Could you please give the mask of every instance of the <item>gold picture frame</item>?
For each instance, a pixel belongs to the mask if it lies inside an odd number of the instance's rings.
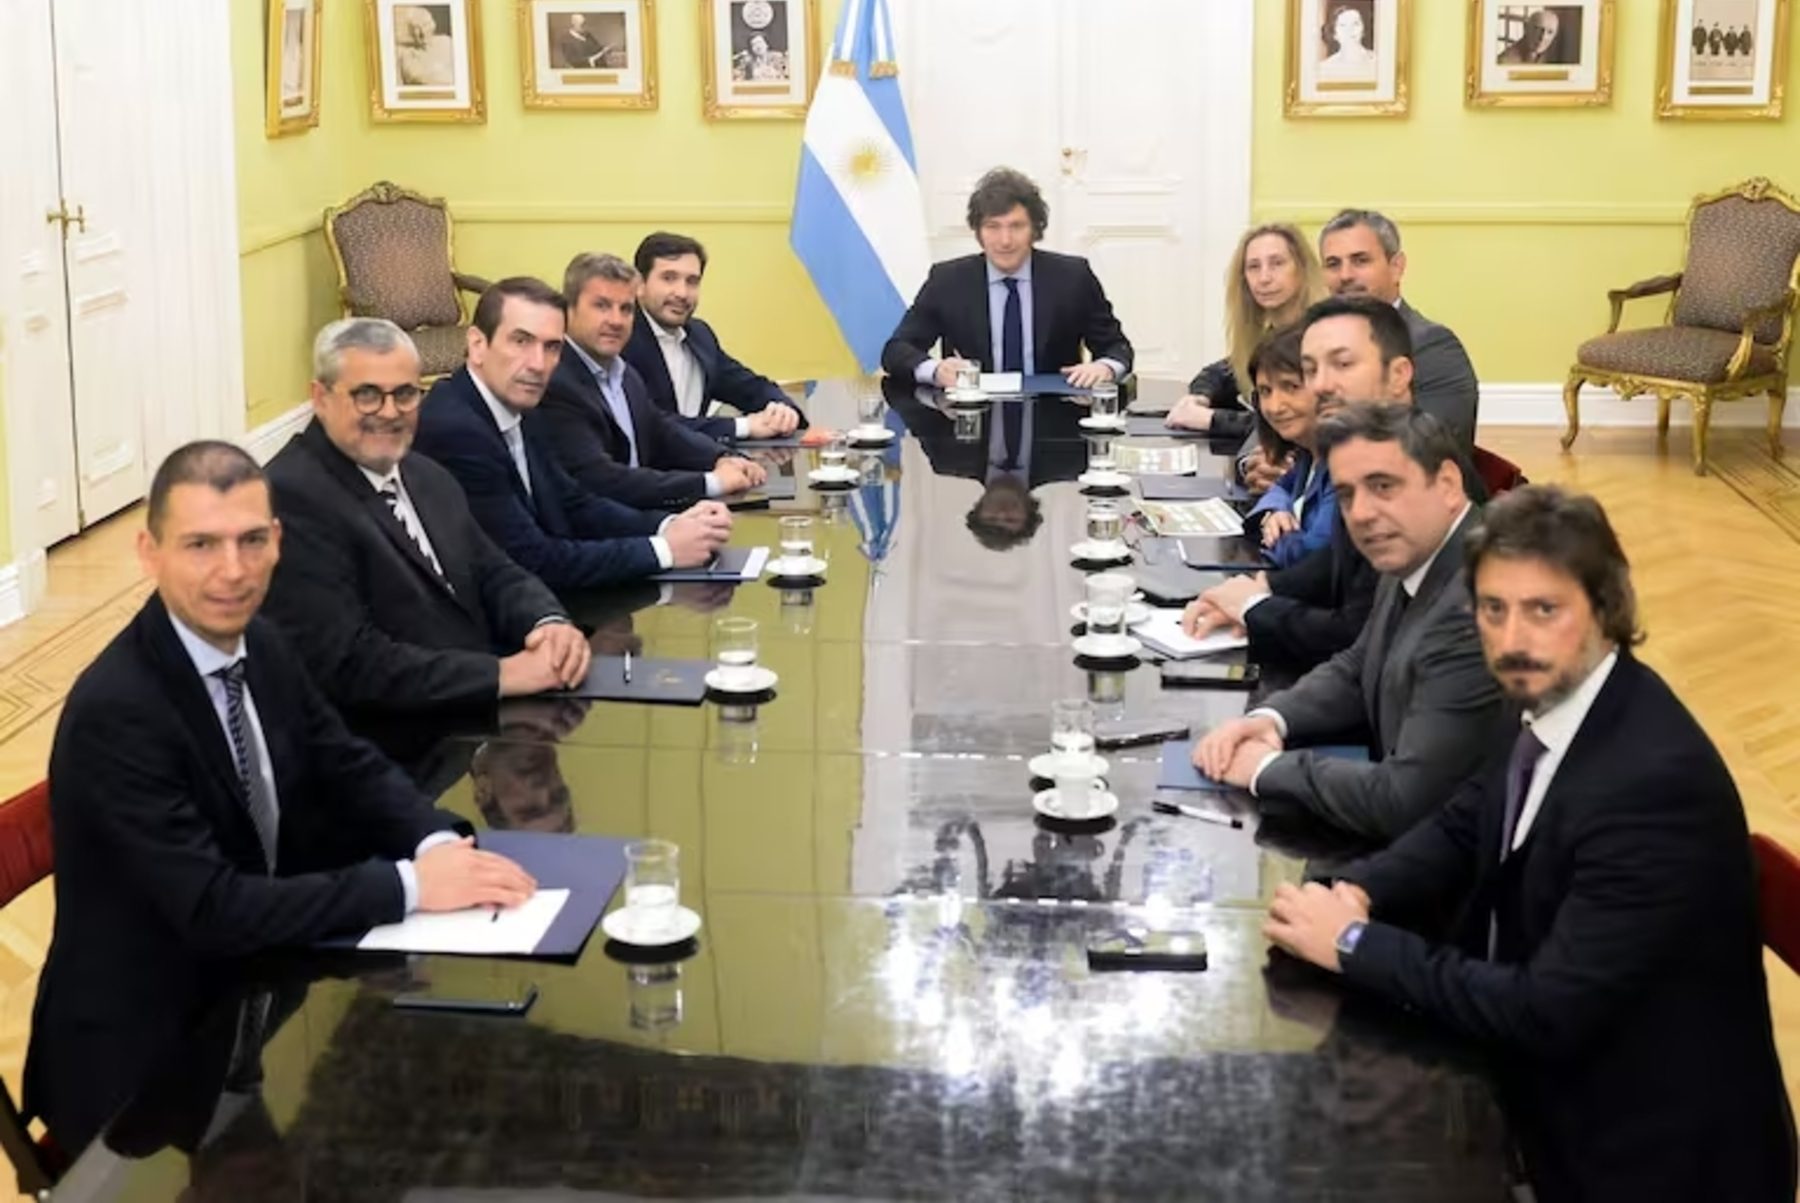
[[[321,61],[322,0],[266,0],[267,55],[266,60],[265,136],[272,139],[302,133],[319,125]]]
[[[659,105],[655,0],[517,0],[523,104],[528,109],[602,109],[655,110]]]
[[[819,0],[699,0],[703,113],[707,120],[773,119],[804,120],[821,70]]]
[[[1411,0],[1288,0],[1284,62],[1283,111],[1286,117],[1389,117],[1406,115],[1410,104],[1410,77]],[[1335,30],[1345,10],[1355,12],[1360,20],[1361,48],[1337,46],[1329,56],[1320,54],[1330,30]],[[1355,61],[1333,68],[1332,64],[1354,51],[1370,64],[1367,80]]]
[[[1611,105],[1616,43],[1616,0],[1591,0],[1562,4],[1518,3],[1508,0],[1470,0],[1467,24],[1465,103],[1468,107],[1601,107]],[[1557,21],[1549,30],[1549,43],[1539,55],[1524,39],[1545,34],[1543,21],[1533,28],[1532,19],[1546,13]]]
[[[1706,12],[1720,0],[1663,0],[1655,108],[1658,119],[1713,120],[1779,120],[1783,113],[1788,54],[1788,0],[1755,0],[1756,27],[1743,26],[1750,35],[1751,48],[1742,55],[1747,61],[1734,67],[1722,60],[1737,56],[1703,49],[1698,42]],[[1685,32],[1689,21],[1698,21],[1692,37]],[[1703,73],[1712,78],[1696,78]]]
[[[371,121],[379,123],[482,123],[486,120],[480,0],[364,0]]]

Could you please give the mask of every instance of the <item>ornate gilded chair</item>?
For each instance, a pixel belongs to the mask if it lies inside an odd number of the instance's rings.
[[[419,349],[422,375],[428,379],[452,373],[464,361],[467,316],[461,293],[481,293],[489,282],[454,270],[451,220],[445,202],[381,181],[338,207],[325,210],[324,232],[338,271],[343,316],[383,316],[408,331]]]
[[[1800,290],[1800,202],[1759,176],[1723,191],[1697,197],[1689,212],[1684,271],[1608,292],[1612,318],[1606,333],[1581,344],[1563,392],[1568,424],[1561,446],[1567,451],[1579,433],[1579,391],[1584,382],[1610,387],[1626,399],[1649,393],[1658,401],[1658,433],[1667,435],[1672,400],[1687,399],[1694,409],[1694,472],[1704,474],[1711,409],[1719,402],[1766,394],[1769,403],[1768,434],[1772,455],[1782,454],[1780,431],[1787,387],[1796,295]],[[1622,331],[1618,329],[1625,301],[1672,293],[1668,314],[1662,326]]]

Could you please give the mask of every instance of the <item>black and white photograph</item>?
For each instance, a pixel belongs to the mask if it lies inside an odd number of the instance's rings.
[[[1466,100],[1469,106],[1592,107],[1611,103],[1615,46],[1616,0],[1595,0],[1551,5],[1475,0],[1469,12]]]
[[[626,19],[623,13],[615,11],[577,11],[568,13],[553,12],[545,15],[546,26],[545,33],[553,50],[552,64],[560,70],[625,70],[630,64]]]
[[[702,98],[704,115],[710,120],[746,118],[803,119],[819,69],[819,29],[818,0],[699,0],[702,29]]]
[[[787,11],[789,0],[743,0],[732,3],[732,79],[738,82],[786,82],[792,77],[788,49],[788,28]]]
[[[1503,66],[1574,65],[1581,60],[1583,24],[1586,14],[1582,4],[1558,5],[1499,5],[1497,14],[1496,63]]]
[[[322,0],[268,0],[267,90],[265,132],[270,138],[303,132],[318,125],[319,35]]]
[[[1288,0],[1284,113],[1289,116],[1398,116],[1408,111],[1408,55],[1410,0]]]
[[[1751,83],[1755,79],[1756,47],[1759,40],[1756,32],[1757,0],[1695,0],[1692,26],[1689,36],[1689,79],[1698,82],[1728,82]]]
[[[526,108],[598,108],[655,109],[658,103],[655,0],[520,0],[518,11],[523,102]]]
[[[1777,119],[1782,112],[1787,56],[1789,0],[1665,0],[1656,104],[1658,117],[1710,119]]]
[[[371,89],[372,118],[378,121],[475,122],[486,120],[483,90],[479,0],[445,0],[435,3],[398,3],[393,0],[365,0],[371,76],[376,86]]]

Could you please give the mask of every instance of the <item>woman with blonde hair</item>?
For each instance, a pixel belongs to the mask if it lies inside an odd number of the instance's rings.
[[[1252,227],[1240,240],[1228,268],[1226,310],[1227,356],[1201,370],[1190,383],[1188,392],[1170,412],[1165,422],[1172,427],[1208,431],[1215,439],[1245,439],[1256,428],[1253,408],[1254,384],[1245,376],[1252,353],[1270,332],[1294,324],[1310,304],[1327,294],[1322,272],[1314,250],[1296,227],[1281,222]]]

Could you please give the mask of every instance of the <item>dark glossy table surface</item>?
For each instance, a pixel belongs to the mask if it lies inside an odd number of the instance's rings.
[[[273,1001],[260,1083],[219,1090],[242,996],[226,997],[58,1190],[58,1199],[576,1200],[625,1198],[1415,1200],[1501,1199],[1502,1127],[1483,1081],[1461,1050],[1270,951],[1259,929],[1273,887],[1350,848],[1295,815],[1260,815],[1243,799],[1241,830],[1152,812],[1156,747],[1108,752],[1118,815],[1080,829],[1047,825],[1033,814],[1027,758],[1047,749],[1051,701],[1088,695],[1100,716],[1172,715],[1202,728],[1245,707],[1245,693],[1163,690],[1153,663],[1106,669],[1077,663],[1068,645],[1082,580],[1067,551],[1083,534],[1081,407],[1061,398],[1033,400],[1029,470],[1043,524],[1022,547],[988,551],[964,525],[983,493],[989,422],[940,414],[926,395],[890,387],[886,420],[900,435],[850,492],[823,496],[803,483],[812,452],[769,458],[802,478],[798,499],[740,515],[737,543],[772,543],[781,512],[819,512],[828,583],[801,593],[764,584],[573,598],[600,651],[710,659],[710,622],[724,612],[759,620],[762,661],[781,675],[776,697],[761,706],[680,708],[536,699],[484,716],[381,730],[384,742],[453,809],[485,825],[669,838],[681,846],[683,900],[706,920],[695,950],[676,964],[630,966],[610,958],[597,934],[575,965],[432,957],[290,958],[256,971]],[[1093,974],[1085,962],[1089,937],[1128,926],[1201,931],[1211,958],[1205,973]],[[526,983],[542,993],[527,1019],[426,1015],[392,1009],[390,996],[425,984],[455,994]],[[807,403],[815,423],[847,428],[880,389],[874,382],[823,382]],[[1199,443],[1202,474],[1223,472],[1228,450]]]

